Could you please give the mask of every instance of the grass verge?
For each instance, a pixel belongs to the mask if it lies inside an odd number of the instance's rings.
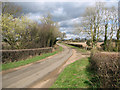
[[[51,88],[91,88],[92,86],[92,84],[90,80],[93,73],[91,73],[87,67],[89,66],[89,58],[85,58],[78,60],[75,62],[67,66],[64,70],[59,76],[55,83],[53,84]]]
[[[47,53],[37,56],[31,57],[33,58],[28,58],[28,59],[15,62],[5,63],[7,64],[2,64],[2,70],[6,70],[14,68],[28,64],[32,63],[36,61],[41,60],[47,57],[54,55],[59,52],[63,50],[63,48],[59,46],[59,49],[51,53]]]
[[[69,47],[73,48],[82,53],[87,53],[88,51],[88,50],[77,47],[70,45],[64,43],[60,43],[63,44]]]

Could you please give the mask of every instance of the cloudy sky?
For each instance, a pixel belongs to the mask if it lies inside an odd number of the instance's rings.
[[[59,0],[59,1],[57,0],[57,2],[53,0],[49,1],[43,0],[45,1],[41,0],[43,1],[37,0],[26,0],[26,1],[21,0],[17,0],[15,1],[19,1],[17,2],[14,1],[16,0],[10,0],[11,1],[16,2],[15,3],[16,4],[22,7],[23,9],[23,13],[24,11],[25,15],[29,16],[29,18],[37,21],[39,17],[40,19],[42,16],[47,14],[48,12],[52,14],[53,18],[54,21],[58,22],[60,26],[60,30],[61,32],[65,32],[67,36],[67,38],[74,38],[79,36],[74,34],[74,30],[73,27],[75,23],[80,23],[81,19],[86,7],[95,5],[95,1],[91,0],[92,1],[88,0],[83,0],[85,1],[79,0]],[[106,2],[106,4],[108,7],[113,6],[117,6],[117,0],[103,0],[101,1]]]

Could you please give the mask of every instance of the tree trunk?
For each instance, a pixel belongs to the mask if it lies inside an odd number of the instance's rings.
[[[116,45],[117,49],[117,53],[120,49],[120,25],[119,28],[117,31],[117,43]]]
[[[93,47],[97,46],[96,45],[96,28],[95,19],[95,15],[94,18],[94,26],[93,39]]]
[[[107,34],[108,22],[105,26],[105,31],[104,44],[104,50],[107,50]]]

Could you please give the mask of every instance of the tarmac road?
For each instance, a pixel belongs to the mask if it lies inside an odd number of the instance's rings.
[[[43,61],[34,63],[34,64],[28,66],[23,68],[21,68],[17,70],[6,73],[5,72],[2,76],[2,88],[26,88],[30,87],[35,83],[39,81],[57,68],[63,64],[71,57],[73,52],[72,51],[71,49],[63,45],[59,44],[57,44],[63,47],[64,49],[63,51],[58,54],[53,56],[53,57],[48,58]]]

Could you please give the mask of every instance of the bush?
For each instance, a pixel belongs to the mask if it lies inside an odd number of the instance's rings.
[[[91,59],[90,61],[91,65],[91,69],[94,69],[99,78],[100,83],[100,87],[103,88],[120,88],[120,55],[119,53],[115,53],[111,52],[113,53],[103,52],[97,52],[97,53],[93,51],[91,55]]]
[[[76,47],[83,48],[83,45],[79,44],[69,44],[67,45],[71,45]]]
[[[112,42],[108,41],[105,47],[104,43],[99,46],[101,46],[101,50],[102,48],[103,50],[112,52],[114,52],[112,51],[117,52],[120,51],[120,50],[117,51],[117,46],[116,48],[115,42]]]
[[[45,53],[52,52],[52,48],[50,47],[46,48],[42,48],[32,49],[28,49],[14,50],[4,50],[0,51],[1,53],[2,51],[2,63],[14,62],[17,61],[25,59],[31,56],[40,55],[43,53]]]
[[[10,14],[3,14],[2,16],[1,14],[2,21],[1,26],[2,24],[2,40],[4,44],[3,44],[3,48],[1,49],[13,49],[11,50],[18,49],[28,49],[35,48],[52,47],[56,42],[56,38],[58,37],[60,33],[59,29],[59,25],[55,22],[52,20],[52,16],[49,13],[46,17],[45,15],[44,18],[40,19],[40,22],[42,23],[39,23],[29,19],[28,17],[22,16],[18,18],[14,18],[14,16]]]
[[[89,46],[91,46],[91,40],[87,40],[86,44]]]

